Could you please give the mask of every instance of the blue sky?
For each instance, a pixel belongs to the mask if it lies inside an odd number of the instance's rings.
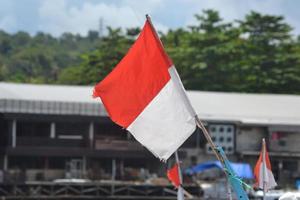
[[[34,34],[39,31],[47,32],[57,36],[65,32],[79,33],[85,35],[89,29],[98,30],[99,24],[99,18],[103,19],[104,26],[121,27],[134,27],[143,25],[144,17],[146,13],[151,15],[153,22],[158,30],[165,31],[171,28],[175,28],[190,25],[195,23],[194,14],[199,13],[204,9],[214,9],[219,11],[222,18],[226,21],[231,21],[235,19],[240,19],[252,10],[267,14],[283,15],[288,23],[294,28],[293,34],[300,34],[300,0],[0,0],[0,28],[8,32],[13,33],[21,30]]]

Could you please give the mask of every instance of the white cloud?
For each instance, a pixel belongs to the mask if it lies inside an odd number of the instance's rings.
[[[21,0],[0,0],[0,28],[12,33],[21,30],[34,34],[38,31],[47,32],[57,36],[65,32],[79,33],[85,35],[89,29],[98,30],[99,26],[99,19],[103,17],[104,26],[120,27],[124,28],[133,27],[141,27],[144,23],[146,13],[152,16],[153,23],[158,30],[165,32],[170,28],[183,27],[197,23],[193,15],[197,13],[201,14],[202,10],[211,8],[219,11],[222,18],[226,21],[232,21],[236,19],[241,19],[252,10],[267,14],[285,15],[287,22],[295,28],[294,33],[300,33],[299,13],[296,8],[300,6],[300,2],[296,0],[242,0],[244,1],[236,0],[116,0],[112,1],[102,0],[93,1],[85,0],[78,1],[68,0]]]
[[[39,15],[41,22],[39,28],[41,30],[52,33],[53,35],[58,36],[64,32],[81,33],[79,34],[86,35],[89,29],[98,30],[99,26],[99,19],[102,18],[103,20],[104,26],[120,27],[124,28],[133,27],[141,27],[144,22],[144,16],[141,21],[137,15],[134,10],[130,5],[118,5],[101,3],[95,4],[90,3],[86,2],[80,7],[70,6],[68,7],[65,0],[44,0],[39,9]],[[161,24],[157,23],[157,27],[161,30],[166,31],[167,27]],[[155,6],[159,0],[155,0],[152,4],[155,8]]]

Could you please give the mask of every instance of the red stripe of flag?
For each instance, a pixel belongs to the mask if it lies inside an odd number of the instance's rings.
[[[172,66],[172,62],[163,50],[162,45],[158,39],[156,34],[152,28],[150,22],[147,20],[139,37],[127,54],[115,68],[105,79],[95,86],[94,97],[100,97],[110,116],[114,122],[125,128],[127,128],[153,99],[166,84],[170,79],[168,68]]]
[[[173,167],[167,171],[167,176],[168,178],[177,189],[180,185],[180,181],[178,168],[178,164],[176,162]]]

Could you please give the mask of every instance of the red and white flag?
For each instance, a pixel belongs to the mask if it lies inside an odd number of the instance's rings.
[[[272,173],[272,171],[269,156],[266,147],[265,141],[263,138],[262,143],[262,150],[260,154],[259,158],[256,164],[254,171],[256,182],[256,187],[263,189],[265,192],[272,188],[273,188],[278,185],[277,184]]]
[[[179,165],[179,163],[176,163],[172,168],[167,171],[167,176],[168,178],[177,189],[178,190],[177,193],[177,200],[184,200],[184,192],[182,186],[181,179],[180,175],[181,177],[179,170],[180,170]]]
[[[167,172],[167,176],[168,178],[175,187],[178,188],[180,185],[181,184],[179,174],[179,167],[177,163],[175,163],[172,168],[168,169]]]
[[[168,178],[177,189],[177,200],[184,200],[184,190],[182,186],[182,176],[180,166],[180,164],[177,151],[175,153],[176,163],[173,165],[174,166],[167,171],[167,176]]]
[[[107,77],[94,87],[94,97],[100,97],[109,115],[114,122],[128,130],[136,139],[153,153],[157,157],[163,160],[168,159],[173,152],[193,133],[196,127],[195,120],[195,113],[186,95],[182,84],[174,66],[171,60],[165,52],[161,42],[149,19],[148,18],[138,38],[125,56]]]

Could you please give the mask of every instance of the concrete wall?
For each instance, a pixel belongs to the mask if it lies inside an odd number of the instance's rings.
[[[300,141],[300,132],[286,132],[284,133],[280,133],[280,135],[276,138],[270,139],[270,143],[269,148],[270,151],[279,152],[299,152],[300,154],[300,145],[299,147]]]
[[[261,149],[261,143],[263,137],[268,138],[268,132],[266,128],[264,127],[238,127],[236,133],[236,152],[251,151],[260,151]]]

